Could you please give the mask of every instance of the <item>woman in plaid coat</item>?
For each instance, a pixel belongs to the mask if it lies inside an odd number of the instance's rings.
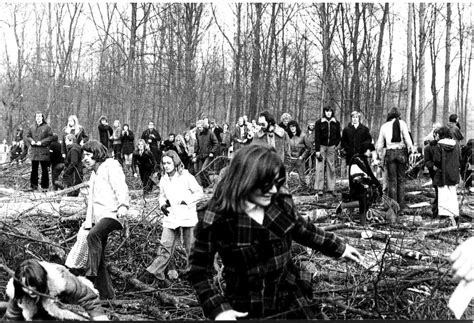
[[[199,221],[195,230],[196,239],[190,258],[190,268],[188,276],[196,291],[206,317],[213,319],[233,320],[239,317],[260,318],[310,318],[314,317],[308,305],[307,298],[312,296],[312,291],[304,282],[292,259],[291,246],[293,241],[320,251],[325,255],[337,258],[341,257],[358,262],[363,261],[359,252],[332,233],[326,232],[305,221],[298,213],[291,196],[283,185],[285,181],[285,169],[281,159],[272,147],[265,145],[251,145],[239,149],[232,161],[227,172],[217,186],[213,196],[206,206],[198,211]],[[220,254],[224,267],[223,271],[226,287],[223,296],[213,280],[213,265],[216,252]]]

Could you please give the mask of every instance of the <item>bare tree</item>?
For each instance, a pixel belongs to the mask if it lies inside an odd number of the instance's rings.
[[[451,3],[446,3],[446,42],[445,46],[446,50],[445,63],[445,71],[444,86],[443,109],[443,122],[446,122],[448,119],[449,107],[450,81],[451,51],[451,34],[452,18],[452,14]]]
[[[261,68],[260,57],[261,45],[260,41],[261,25],[262,14],[263,12],[262,3],[254,3],[253,5],[255,9],[255,21],[253,25],[253,48],[252,52],[253,56],[252,61],[252,67],[251,86],[249,104],[249,118],[256,118],[257,113],[258,109],[258,91],[260,83],[260,76]]]
[[[380,28],[378,42],[376,58],[375,67],[375,100],[374,104],[375,108],[375,115],[374,113],[375,118],[374,122],[377,126],[380,122],[381,118],[380,118],[383,113],[382,98],[382,80],[381,61],[383,45],[384,37],[384,33],[385,27],[389,13],[389,4],[385,2],[383,9],[383,13],[382,20],[380,24]]]

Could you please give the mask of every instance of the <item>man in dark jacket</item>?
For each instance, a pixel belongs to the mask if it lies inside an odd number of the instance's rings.
[[[206,127],[204,120],[199,120],[196,125],[197,129],[194,157],[196,159],[197,171],[201,173],[197,180],[203,188],[210,186],[211,182],[209,175],[209,171],[207,168],[212,161],[216,153],[218,146],[218,142],[215,134]]]
[[[148,125],[148,129],[145,130],[142,134],[141,139],[144,139],[147,144],[148,144],[156,162],[155,166],[156,172],[157,170],[159,175],[160,174],[159,170],[161,162],[161,152],[160,147],[161,141],[161,137],[158,131],[155,129],[153,120],[152,122],[151,120]]]
[[[175,145],[175,135],[174,133],[170,133],[168,136],[168,139],[166,139],[161,147],[161,150],[164,151],[173,150],[178,153],[177,148]]]
[[[345,127],[342,133],[341,144],[341,148],[342,148],[346,158],[347,165],[349,165],[352,156],[360,151],[363,143],[372,143],[372,137],[370,134],[368,127],[360,123],[360,118],[361,114],[357,111],[353,111],[351,114],[351,123],[349,123],[347,127]]]
[[[35,190],[38,189],[38,170],[40,164],[41,166],[41,186],[42,190],[47,190],[49,187],[49,174],[48,170],[49,166],[50,158],[49,146],[53,138],[53,134],[51,128],[44,119],[44,115],[40,112],[36,112],[35,117],[35,124],[30,127],[26,139],[31,147],[30,158],[32,162],[32,168],[30,182],[31,189]]]
[[[112,142],[110,139],[113,133],[113,131],[112,127],[108,124],[107,119],[105,116],[101,116],[99,120],[99,126],[98,126],[100,142],[102,144],[108,149],[109,153],[111,152]]]
[[[438,213],[440,216],[459,217],[459,205],[457,199],[456,186],[459,182],[460,176],[460,162],[461,160],[459,144],[453,139],[449,127],[443,127],[438,130],[439,139],[435,148],[433,157],[435,174],[433,180],[433,184],[438,186]]]
[[[65,141],[67,149],[66,164],[63,177],[65,184],[70,187],[77,185],[83,182],[83,175],[82,154],[82,150],[80,145],[75,142],[75,135],[70,134],[65,137]],[[79,190],[75,190],[75,191],[68,193],[68,196],[79,196]]]
[[[53,138],[49,148],[50,153],[51,173],[51,178],[54,190],[60,189],[60,187],[57,183],[61,173],[65,167],[64,160],[62,153],[62,145],[59,143],[57,134],[53,134]]]
[[[323,192],[325,177],[327,182],[327,192],[335,197],[335,173],[336,147],[340,144],[341,136],[340,124],[334,116],[334,112],[332,107],[327,106],[323,108],[323,117],[315,123],[315,149],[317,161],[315,187],[318,195],[322,195]]]

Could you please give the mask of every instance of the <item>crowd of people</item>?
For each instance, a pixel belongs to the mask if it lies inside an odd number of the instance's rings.
[[[317,199],[324,195],[338,197],[336,186],[336,163],[338,158],[345,158],[349,182],[348,193],[336,209],[336,214],[349,207],[359,208],[360,224],[366,225],[366,214],[371,205],[384,194],[398,203],[400,215],[405,210],[404,191],[406,172],[420,151],[413,142],[407,123],[403,121],[397,108],[390,110],[377,138],[372,138],[369,129],[362,123],[360,111],[352,111],[350,123],[344,129],[336,118],[333,107],[323,107],[321,119],[308,121],[305,129],[288,113],[282,114],[279,124],[270,112],[264,110],[252,122],[242,115],[234,126],[225,123],[221,126],[208,118],[200,119],[188,130],[162,138],[152,120],[138,139],[128,125],[115,120],[112,128],[104,115],[98,121],[99,140],[92,139],[73,114],[60,134],[54,133],[41,112],[35,113],[35,122],[23,136],[23,128],[18,128],[11,152],[11,162],[22,162],[21,153],[13,152],[22,142],[31,161],[31,190],[49,190],[49,169],[54,190],[81,184],[86,170],[91,173],[88,190],[86,219],[81,227],[87,231],[88,261],[83,273],[87,279],[82,280],[68,273],[60,276],[70,282],[61,290],[65,302],[78,303],[87,309],[91,319],[104,319],[103,311],[96,299],[113,299],[115,294],[106,264],[106,247],[109,234],[116,230],[122,230],[130,202],[125,169],[129,168],[133,177],[140,176],[144,195],[152,194],[155,181],[151,177],[156,174],[159,181],[159,206],[163,215],[161,240],[155,260],[140,272],[139,279],[163,287],[170,285],[165,272],[181,238],[188,258],[187,278],[194,287],[207,318],[230,320],[240,318],[313,318],[315,313],[309,302],[312,294],[311,284],[292,260],[291,245],[294,241],[329,256],[363,263],[364,257],[354,248],[332,233],[326,232],[305,221],[298,212],[288,188],[288,177],[291,172],[297,172],[299,186],[302,190],[313,193]],[[432,209],[434,217],[446,215],[455,218],[459,216],[456,186],[462,179],[466,188],[471,188],[472,154],[472,139],[462,147],[463,136],[456,115],[452,115],[446,125],[436,124],[425,140],[422,163],[428,170],[437,194]],[[54,317],[45,295],[52,292],[50,275],[57,275],[69,269],[59,265],[27,260],[15,272],[6,318]],[[472,280],[474,276],[468,249],[463,245],[453,255],[454,269],[460,278]],[[217,253],[223,263],[226,288],[223,295],[213,279]],[[211,198],[204,205],[197,207],[205,188],[211,186],[210,170],[220,173]],[[26,309],[28,302],[35,304],[36,310]],[[76,196],[80,193],[77,188],[68,194]],[[380,169],[384,175],[376,177]]]

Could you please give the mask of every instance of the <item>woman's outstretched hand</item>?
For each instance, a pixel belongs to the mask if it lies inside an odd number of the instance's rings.
[[[459,245],[450,256],[450,260],[452,263],[452,269],[454,273],[454,279],[463,279],[467,281],[474,281],[474,258],[473,254],[474,244],[474,237],[471,237]]]
[[[348,244],[346,244],[346,247],[344,252],[342,256],[342,258],[349,260],[351,260],[357,263],[362,263],[364,259],[362,255],[355,248]]]
[[[215,317],[215,319],[216,321],[221,320],[237,320],[237,318],[242,317],[244,317],[248,315],[248,312],[242,313],[244,312],[240,312],[233,310],[227,310],[223,312],[222,312]]]

